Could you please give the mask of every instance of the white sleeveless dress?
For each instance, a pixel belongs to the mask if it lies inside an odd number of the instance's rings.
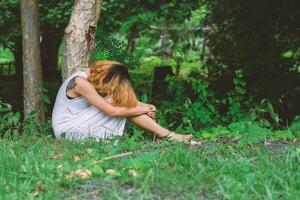
[[[52,124],[54,132],[56,138],[60,137],[63,132],[66,138],[72,140],[82,140],[88,138],[102,139],[116,135],[123,135],[123,133],[126,121],[126,118],[122,117],[111,117],[101,111],[92,105],[83,97],[78,97],[73,99],[69,99],[66,95],[66,88],[69,81],[73,78],[77,76],[81,76],[87,79],[87,74],[82,71],[77,71],[64,81],[59,90],[56,99],[52,114]],[[106,102],[111,102],[111,98],[106,98]]]

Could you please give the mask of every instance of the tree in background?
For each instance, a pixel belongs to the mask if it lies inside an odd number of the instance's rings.
[[[135,51],[136,44],[136,40],[139,36],[140,32],[149,27],[149,23],[153,22],[154,17],[156,16],[156,12],[148,9],[146,5],[148,1],[136,0],[138,1],[124,0],[109,0],[103,2],[102,10],[103,16],[102,14],[102,19],[99,24],[102,31],[109,34],[117,32],[125,33],[127,36],[127,50],[131,52]],[[100,38],[98,39],[102,39],[100,34]]]
[[[41,57],[43,70],[44,78],[57,80],[61,80],[61,76],[60,71],[58,68],[58,55],[60,46],[64,35],[64,31],[70,18],[72,5],[74,4],[72,0],[61,1],[63,0],[39,0],[39,8],[41,15],[41,35],[42,39],[41,44]]]
[[[39,16],[38,9],[37,0],[21,0],[20,3],[21,16],[22,34],[23,53],[24,77],[24,110],[25,118],[30,116],[35,111],[39,119],[44,122],[45,118],[43,96],[42,72],[41,68],[40,49]]]
[[[69,23],[65,30],[65,34],[63,42],[63,58],[62,75],[63,79],[67,78],[73,71],[81,69],[90,65],[91,57],[94,46],[94,40],[101,8],[101,4],[102,0],[75,0]]]
[[[23,82],[23,71],[22,54],[23,56],[22,49],[22,40],[21,31],[20,12],[20,8],[19,1],[15,0],[8,0],[6,1],[1,1],[0,4],[0,10],[1,8],[0,17],[0,45],[11,50],[14,55],[15,59],[16,79],[17,84],[18,86],[19,94],[21,95],[22,88]]]
[[[157,10],[156,23],[157,27],[151,27],[160,31],[161,37],[160,50],[160,54],[162,59],[169,59],[171,56],[174,49],[171,46],[171,40],[175,45],[177,43],[179,38],[178,36],[184,31],[182,25],[185,21],[189,19],[191,15],[193,10],[195,10],[200,7],[200,2],[196,0],[173,0],[169,1],[163,0],[157,0],[149,4],[149,7],[152,9]],[[178,27],[182,27],[182,30],[178,29]]]
[[[161,55],[164,58],[168,58],[172,55],[171,40],[175,39],[174,34],[178,29],[174,30],[172,27],[180,25],[191,16],[192,11],[200,7],[200,2],[193,0],[151,0],[144,1],[140,0],[136,1],[124,0],[111,0],[103,2],[103,17],[100,23],[101,28],[106,32],[115,32],[119,31],[127,34],[127,50],[134,52],[136,45],[136,40],[142,33],[147,35],[152,38],[154,38],[161,43],[160,48],[157,53]]]
[[[73,2],[72,0],[60,1],[62,0],[40,0],[38,3],[41,25],[40,29],[41,41],[41,55],[43,74],[43,78],[46,80],[52,77],[56,77],[59,75],[58,70],[58,50],[64,34],[64,30],[68,22],[70,15]],[[11,50],[13,52],[15,59],[16,77],[19,82],[20,90],[23,83],[22,79],[23,75],[22,60],[22,44],[21,29],[19,0],[7,0],[0,2],[0,45]]]

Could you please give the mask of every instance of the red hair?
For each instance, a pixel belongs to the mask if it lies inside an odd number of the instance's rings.
[[[124,65],[118,62],[113,61],[109,61],[103,60],[105,61],[98,61],[90,66],[90,75],[88,80],[95,88],[99,94],[103,97],[107,97],[111,96],[113,101],[112,105],[120,107],[133,107],[137,106],[137,98],[131,83],[129,75],[128,70]]]

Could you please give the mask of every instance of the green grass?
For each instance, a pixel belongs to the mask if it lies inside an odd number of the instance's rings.
[[[100,196],[106,199],[164,199],[168,198],[183,199],[297,199],[300,195],[300,148],[294,145],[289,145],[281,151],[275,153],[261,145],[238,147],[228,144],[205,144],[199,147],[190,147],[184,144],[164,142],[158,143],[149,139],[143,139],[136,133],[133,137],[126,136],[103,143],[92,141],[84,143],[79,143],[64,141],[58,141],[49,136],[24,136],[18,139],[0,139],[0,199],[90,199],[94,196]],[[66,175],[77,169],[88,169],[93,173],[88,179],[72,178],[67,180]],[[130,151],[134,154],[122,158],[95,163],[102,158]],[[112,175],[106,173],[107,168],[116,170],[116,174]],[[133,169],[137,172],[137,176],[128,175],[128,171]]]

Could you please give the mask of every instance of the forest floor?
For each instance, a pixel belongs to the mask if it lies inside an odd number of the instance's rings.
[[[0,199],[114,199],[261,199],[297,199],[300,195],[300,148],[297,140],[291,141],[268,142],[264,144],[248,145],[239,146],[234,143],[221,141],[213,143],[203,141],[201,145],[195,146],[174,142],[163,141],[159,142],[136,135],[117,138],[104,142],[89,141],[84,143],[69,142],[62,140],[58,141],[51,136],[37,136],[33,134],[12,140],[4,138],[0,140]]]

